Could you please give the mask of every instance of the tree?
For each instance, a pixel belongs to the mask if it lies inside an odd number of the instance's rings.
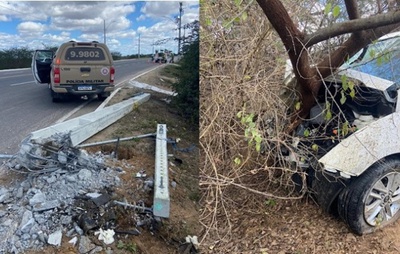
[[[122,54],[120,52],[114,51],[112,52],[111,53],[111,54],[113,58],[113,60],[118,60],[122,59]]]
[[[174,89],[177,94],[173,99],[174,104],[177,106],[181,114],[192,123],[196,126],[198,126],[199,116],[199,42],[198,31],[199,27],[195,25],[192,28],[192,35],[194,35],[189,43],[185,43],[182,48],[183,56],[179,63],[180,65],[178,75],[178,81],[173,85]]]
[[[278,34],[282,41],[287,51],[290,61],[294,67],[293,70],[300,87],[300,100],[302,105],[293,118],[291,124],[288,128],[288,132],[296,128],[303,118],[307,117],[311,108],[315,103],[314,97],[316,96],[321,86],[322,80],[330,75],[348,59],[364,47],[375,40],[399,27],[400,19],[400,1],[395,1],[391,0],[387,1],[379,0],[375,1],[375,13],[369,13],[367,17],[362,17],[360,10],[360,2],[366,1],[348,0],[344,0],[348,20],[346,20],[334,23],[328,27],[318,28],[316,31],[309,33],[300,30],[299,25],[296,25],[294,21],[281,1],[277,0],[257,0],[259,5]],[[319,43],[343,35],[349,35],[335,50],[329,52],[315,65],[310,62],[310,53],[311,47]],[[338,16],[341,8],[337,4],[333,10],[333,16]]]

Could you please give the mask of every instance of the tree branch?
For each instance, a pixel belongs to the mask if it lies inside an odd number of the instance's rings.
[[[348,33],[356,32],[362,30],[373,29],[379,27],[386,26],[400,22],[400,10],[396,11],[390,12],[383,14],[379,14],[375,16],[366,18],[352,20],[334,24],[331,26],[326,28],[320,29],[316,32],[312,34],[305,36],[303,41],[306,47],[309,47],[315,44],[328,39],[334,37]]]
[[[356,19],[360,18],[360,14],[359,14],[356,0],[345,0],[345,4],[348,15],[350,20]]]
[[[373,41],[379,38],[384,35],[389,33],[400,26],[398,24],[394,24],[389,26],[384,26],[369,30],[363,32],[362,37],[358,37],[354,34],[347,40],[336,50],[323,59],[317,66],[318,71],[321,77],[324,78],[328,77],[330,75],[349,58],[351,57],[361,49],[365,47]]]

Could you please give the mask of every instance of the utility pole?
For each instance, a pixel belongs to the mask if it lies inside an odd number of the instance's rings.
[[[140,58],[140,34],[139,32],[138,43],[138,58]]]
[[[180,54],[181,50],[181,29],[182,13],[183,9],[182,8],[182,2],[178,3],[180,4],[179,15],[179,23],[178,27],[179,31],[178,40],[178,54]]]
[[[105,19],[103,19],[104,34],[104,44],[106,44],[106,32]]]

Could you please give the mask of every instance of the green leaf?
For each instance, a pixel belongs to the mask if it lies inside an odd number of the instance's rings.
[[[383,60],[384,60],[382,56],[381,56],[377,58],[377,65],[378,67],[382,65],[383,64]]]
[[[241,21],[240,17],[237,17],[233,20],[237,23],[239,23]]]
[[[347,120],[344,124],[343,122],[342,129],[342,135],[345,136],[349,133],[349,128]]]
[[[242,21],[246,21],[248,17],[248,15],[246,11],[243,12],[241,17]]]
[[[300,110],[301,104],[301,102],[297,102],[295,105],[295,110],[298,110],[296,111]]]
[[[355,84],[354,82],[350,80],[349,82],[348,80],[348,87],[351,89],[349,90],[354,90]]]
[[[341,78],[342,83],[347,83],[348,79],[349,78],[345,75],[342,75]]]
[[[346,97],[344,92],[342,89],[341,94],[340,104],[341,102],[342,106],[346,101]]]
[[[349,94],[352,99],[356,98],[355,97],[355,91],[356,90],[352,89]]]
[[[275,206],[276,205],[276,201],[272,199],[269,199],[265,201],[265,205],[268,206]]]
[[[346,91],[349,87],[347,77],[346,75],[342,75],[341,77],[342,85],[343,90]]]
[[[369,51],[369,55],[371,58],[375,58],[376,52],[374,49],[372,49]]]
[[[324,119],[328,121],[332,119],[332,113],[330,109],[327,109],[326,113],[324,118],[326,118]]]
[[[313,144],[311,148],[312,148],[313,151],[317,152],[319,147],[318,146],[317,144]]]
[[[241,111],[237,113],[237,118],[241,118],[242,116],[242,111]]]
[[[330,3],[328,3],[325,7],[324,14],[327,15],[329,14],[332,8],[332,4]]]
[[[247,75],[245,75],[243,79],[246,81],[251,80],[251,76]]]
[[[332,118],[332,114],[331,109],[330,110],[331,105],[329,101],[327,101],[325,105],[325,109],[326,113],[325,114],[324,119],[328,121]]]
[[[255,147],[257,152],[260,152],[261,148],[261,144],[260,143],[256,143],[256,146]]]
[[[232,22],[228,21],[226,21],[223,23],[223,27],[227,29],[230,29],[232,26]]]
[[[210,18],[206,18],[205,22],[206,26],[211,26],[212,24],[212,22]]]
[[[308,137],[310,135],[310,131],[307,129],[303,131],[305,132],[303,133],[304,137]]]
[[[238,7],[240,6],[240,4],[241,0],[234,0],[235,5]]]
[[[237,156],[234,160],[234,162],[236,165],[240,165],[241,163],[241,159],[238,157]]]
[[[333,9],[333,13],[332,11],[333,15],[333,17],[336,18],[339,16],[340,12],[340,8],[337,4]]]

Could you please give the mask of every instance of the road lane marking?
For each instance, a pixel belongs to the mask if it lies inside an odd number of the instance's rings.
[[[31,74],[18,74],[20,75],[5,76],[0,77],[0,79],[12,78],[16,77],[31,76],[33,75]]]
[[[12,84],[9,86],[17,86],[26,84],[31,83],[35,83],[35,81],[26,81],[28,82],[24,82]]]
[[[71,111],[56,121],[55,124],[61,123],[68,119],[70,117],[78,111],[84,107],[92,101],[95,99],[93,98],[92,98],[88,100],[83,103],[82,104]]]

